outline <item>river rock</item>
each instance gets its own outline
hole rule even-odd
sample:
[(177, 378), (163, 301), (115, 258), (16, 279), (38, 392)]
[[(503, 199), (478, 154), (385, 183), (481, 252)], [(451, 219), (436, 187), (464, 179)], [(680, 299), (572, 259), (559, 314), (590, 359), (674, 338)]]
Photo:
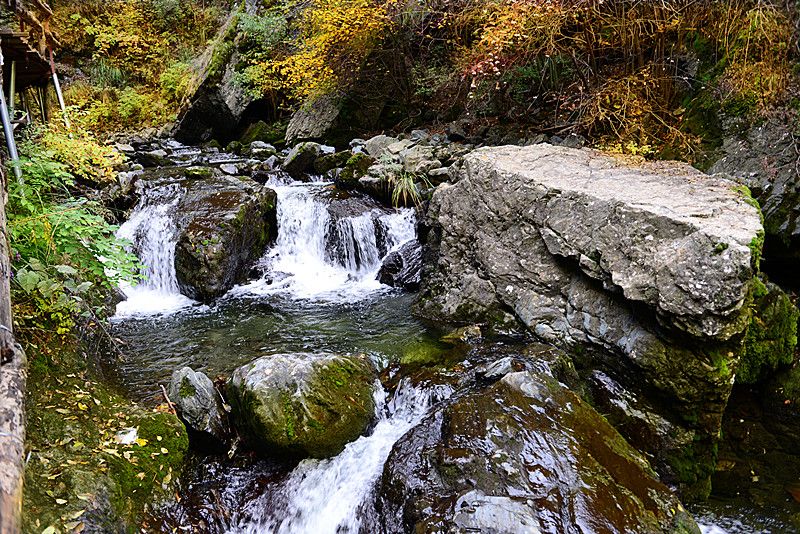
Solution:
[(265, 356), (236, 370), (229, 381), (228, 390), (237, 427), (247, 435), (254, 447), (268, 453), (284, 453), (322, 458), (333, 456), (341, 452), (346, 444), (358, 438), (367, 428), (374, 416), (373, 389), (377, 375), (371, 360), (366, 356), (344, 356), (328, 354), (306, 354), (302, 353)]
[(398, 441), (387, 460), (377, 491), (378, 523), (384, 525), (384, 532), (487, 532), (496, 533), (597, 532), (700, 533), (698, 527), (667, 487), (660, 483), (646, 461), (591, 407), (550, 377), (529, 372), (511, 372), (484, 390), (468, 393), (442, 405)]
[(385, 257), (377, 278), (382, 283), (394, 287), (404, 288), (412, 291), (419, 288), (422, 265), (422, 248), (418, 241), (412, 240), (402, 245), (398, 250), (391, 252)]
[(397, 142), (397, 138), (384, 135), (379, 135), (370, 139), (365, 142), (365, 149), (368, 155), (372, 158), (378, 158), (386, 151), (389, 146)]
[(137, 153), (135, 157), (139, 164), (146, 168), (151, 167), (161, 167), (174, 165), (173, 163), (167, 156), (167, 152), (162, 149), (159, 149), (150, 151)]
[(227, 434), (224, 422), (225, 418), (224, 411), (220, 397), (216, 390), (212, 381), (204, 373), (195, 371), (187, 366), (174, 372), (170, 381), (169, 394), (171, 400), (175, 405), (179, 416), (187, 427), (204, 441), (211, 441), (216, 445), (220, 445), (225, 442)]
[(418, 311), (426, 316), (472, 323), (485, 321), (504, 329), (522, 326), (544, 341), (568, 347), (588, 348), (587, 358), (617, 371), (632, 383), (643, 383), (674, 405), (668, 409), (681, 416), (683, 425), (705, 436), (704, 459), (693, 463), (703, 469), (687, 478), (699, 496), (706, 494), (713, 467), (713, 451), (741, 352), (741, 340), (752, 316), (747, 302), (753, 287), (762, 233), (758, 209), (733, 181), (701, 173), (684, 164), (658, 163), (633, 166), (598, 152), (540, 144), (526, 147), (480, 148), (464, 158), (456, 185), (441, 184), (434, 193), (426, 219), (426, 253)]
[(206, 302), (223, 295), (236, 284), (245, 281), (251, 267), (263, 254), (269, 241), (277, 235), (276, 208), (276, 195), (274, 191), (233, 177), (216, 176), (211, 178), (187, 181), (185, 185), (186, 191), (178, 204), (177, 217), (178, 236), (175, 254), (175, 268), (181, 292), (189, 297)]
[(724, 156), (711, 167), (710, 172), (720, 172), (729, 174), (751, 189), (763, 212), (765, 230), (773, 246), (769, 248), (769, 260), (773, 268), (783, 268), (788, 273), (793, 273), (800, 255), (800, 175), (797, 164), (800, 142), (792, 130), (792, 126), (784, 121), (772, 119), (757, 124), (742, 132), (737, 129), (725, 140), (723, 146)]
[(299, 179), (304, 178), (307, 173), (314, 172), (314, 163), (320, 155), (322, 151), (322, 145), (312, 142), (306, 142), (295, 145), (286, 157), (283, 164), (284, 171), (294, 178)]

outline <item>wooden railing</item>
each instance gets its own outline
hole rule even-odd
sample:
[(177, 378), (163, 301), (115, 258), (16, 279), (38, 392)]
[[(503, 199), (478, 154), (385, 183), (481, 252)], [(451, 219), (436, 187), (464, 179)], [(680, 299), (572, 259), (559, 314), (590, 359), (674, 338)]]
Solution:
[(29, 44), (36, 49), (46, 59), (48, 48), (52, 50), (59, 47), (60, 43), (50, 29), (50, 20), (53, 14), (52, 10), (47, 3), (42, 0), (3, 0), (7, 7), (15, 13), (19, 20), (20, 26), (20, 31), (27, 34)]

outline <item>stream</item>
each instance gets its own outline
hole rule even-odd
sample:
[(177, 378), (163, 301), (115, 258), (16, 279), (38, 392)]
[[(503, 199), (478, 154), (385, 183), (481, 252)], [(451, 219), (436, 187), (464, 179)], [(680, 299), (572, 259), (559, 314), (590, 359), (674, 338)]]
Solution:
[[(175, 272), (175, 209), (182, 190), (179, 185), (154, 183), (143, 190), (140, 202), (118, 233), (134, 243), (134, 250), (148, 270), (146, 280), (135, 287), (124, 288), (127, 299), (118, 305), (113, 334), (123, 340), (126, 356), (117, 363), (118, 379), (125, 391), (136, 400), (152, 405), (162, 401), (160, 385), (168, 383), (173, 370), (187, 365), (210, 376), (229, 375), (235, 368), (264, 355), (291, 352), (367, 353), (383, 369), (391, 363), (420, 356), (458, 361), (465, 354), (440, 340), (444, 329), (415, 318), (410, 311), (416, 295), (381, 285), (375, 278), (384, 256), (415, 237), (415, 210), (371, 210), (332, 220), (328, 207), (339, 201), (329, 196), (330, 184), (323, 182), (302, 183), (277, 175), (266, 184), (277, 192), (278, 239), (257, 265), (260, 276), (235, 288), (213, 305), (202, 305), (180, 294)], [(376, 386), (377, 421), (365, 435), (350, 444), (338, 456), (325, 460), (268, 460), (237, 453), (232, 459), (197, 454), (187, 471), (181, 502), (168, 508), (160, 518), (165, 528), (190, 526), (204, 532), (325, 534), (360, 532), (371, 513), (369, 497), (394, 444), (427, 414), (431, 406), (451, 395), (449, 385), (415, 385), (401, 378), (392, 392)], [(693, 509), (704, 533), (789, 532), (787, 518), (766, 516), (763, 508), (715, 500)]]

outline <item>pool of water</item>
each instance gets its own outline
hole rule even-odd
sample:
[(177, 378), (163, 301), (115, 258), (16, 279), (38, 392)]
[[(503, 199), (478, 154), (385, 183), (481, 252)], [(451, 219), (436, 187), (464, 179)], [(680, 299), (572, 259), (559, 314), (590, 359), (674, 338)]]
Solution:
[(442, 330), (411, 316), (411, 304), (416, 296), (385, 288), (360, 301), (312, 301), (277, 295), (227, 298), (213, 307), (198, 306), (170, 315), (140, 316), (114, 321), (113, 334), (124, 342), (126, 356), (117, 365), (123, 387), (133, 398), (146, 402), (158, 401), (161, 394), (159, 384), (167, 384), (173, 371), (186, 365), (212, 376), (227, 375), (237, 367), (265, 355), (287, 352), (310, 352), (367, 353), (380, 363), (451, 350), (451, 346), (439, 342)]

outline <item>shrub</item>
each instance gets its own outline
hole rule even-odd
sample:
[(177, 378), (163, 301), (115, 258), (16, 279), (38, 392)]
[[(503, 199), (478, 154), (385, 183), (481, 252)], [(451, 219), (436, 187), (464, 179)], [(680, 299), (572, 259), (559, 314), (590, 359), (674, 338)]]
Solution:
[(70, 334), (77, 316), (94, 317), (105, 313), (104, 295), (122, 279), (133, 280), (138, 266), (136, 258), (124, 250), (125, 243), (114, 237), (116, 228), (105, 221), (100, 204), (72, 196), (71, 191), (76, 181), (66, 165), (53, 159), (53, 152), (32, 142), (21, 145), (20, 169), (24, 180), (9, 180), (7, 205), (8, 231), (13, 272), (12, 299), (16, 306), (15, 317), (24, 335)]

